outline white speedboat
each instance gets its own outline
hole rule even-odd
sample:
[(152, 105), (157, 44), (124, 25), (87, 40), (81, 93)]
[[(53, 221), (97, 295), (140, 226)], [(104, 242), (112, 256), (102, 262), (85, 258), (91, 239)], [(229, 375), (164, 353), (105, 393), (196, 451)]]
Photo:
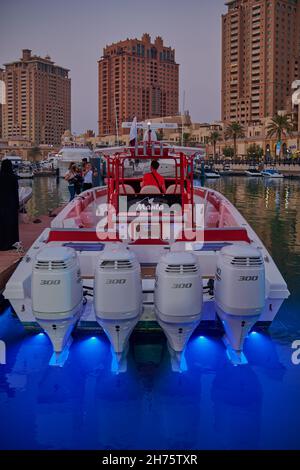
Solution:
[(220, 173), (212, 168), (213, 167), (208, 167), (206, 166), (204, 170), (205, 178), (213, 179), (220, 178)]
[(234, 172), (232, 170), (229, 164), (225, 164), (224, 163), (222, 171), (221, 169), (220, 171), (220, 175), (223, 176), (232, 176)]
[(89, 148), (85, 147), (75, 147), (63, 146), (57, 154), (50, 159), (52, 166), (52, 162), (55, 167), (59, 169), (59, 173), (61, 177), (65, 177), (64, 176), (72, 162), (77, 165), (82, 163), (82, 158), (86, 158), (88, 162), (94, 155), (93, 151)]
[(30, 187), (19, 187), (19, 206), (20, 210), (23, 210), (25, 205), (32, 196), (32, 188)]
[(33, 170), (31, 164), (27, 163), (20, 164), (17, 170), (17, 174), (18, 178), (23, 179), (29, 179), (33, 178), (34, 175)]
[(261, 172), (261, 175), (266, 178), (284, 178), (284, 175), (277, 170), (275, 169), (266, 169)]
[(256, 168), (249, 168), (249, 169), (245, 171), (245, 175), (252, 177), (261, 177), (263, 176), (261, 171)]
[(2, 162), (4, 160), (10, 160), (12, 164), (14, 173), (15, 173), (16, 175), (18, 167), (24, 162), (20, 156), (12, 155), (6, 155), (2, 158)]
[[(134, 149), (123, 147), (104, 150), (107, 166), (107, 186), (93, 188), (82, 193), (68, 204), (51, 222), (51, 227), (44, 230), (34, 243), (8, 282), (4, 293), (24, 326), (39, 325), (48, 335), (52, 343), (57, 364), (64, 355), (74, 328), (96, 330), (101, 326), (111, 342), (116, 370), (126, 370), (124, 364), (130, 334), (138, 323), (145, 329), (158, 324), (166, 334), (174, 370), (182, 370), (184, 366), (184, 353), (188, 340), (200, 323), (201, 328), (221, 325), (229, 358), (236, 364), (244, 363), (243, 346), (245, 337), (254, 326), (269, 326), (274, 319), (283, 301), (290, 295), (286, 283), (263, 243), (236, 208), (219, 192), (203, 187), (193, 187), (193, 159), (198, 149), (164, 146), (162, 152), (160, 143), (149, 142)], [(140, 186), (142, 176), (128, 177), (124, 175), (125, 161), (131, 159), (148, 162), (154, 159), (174, 161), (175, 175), (165, 179), (166, 193), (162, 194), (157, 186)]]

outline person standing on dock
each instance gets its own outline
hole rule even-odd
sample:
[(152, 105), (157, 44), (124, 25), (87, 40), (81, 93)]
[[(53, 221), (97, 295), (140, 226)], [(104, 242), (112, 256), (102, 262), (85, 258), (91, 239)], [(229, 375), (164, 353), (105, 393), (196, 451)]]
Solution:
[(18, 181), (17, 176), (14, 174), (11, 160), (3, 160), (2, 163), (0, 173), (0, 251), (3, 251), (13, 249), (15, 243), (19, 242), (19, 204)]
[(93, 187), (93, 174), (92, 165), (89, 163), (87, 163), (84, 168), (83, 171), (83, 176), (84, 180), (83, 185), (83, 191), (90, 189)]
[(80, 168), (76, 166), (75, 171), (74, 183), (75, 187), (75, 191), (76, 195), (78, 195), (80, 194), (82, 190), (83, 180), (84, 180)]
[(68, 187), (70, 195), (70, 201), (74, 199), (75, 195), (75, 178), (76, 172), (75, 174), (76, 168), (76, 164), (75, 166), (74, 162), (71, 162), (69, 166), (69, 168), (64, 177), (64, 178), (68, 183)]
[(85, 156), (83, 159), (82, 157), (82, 166), (81, 164), (82, 170), (82, 176), (84, 176), (84, 172), (86, 171), (86, 166), (88, 162), (88, 160)]

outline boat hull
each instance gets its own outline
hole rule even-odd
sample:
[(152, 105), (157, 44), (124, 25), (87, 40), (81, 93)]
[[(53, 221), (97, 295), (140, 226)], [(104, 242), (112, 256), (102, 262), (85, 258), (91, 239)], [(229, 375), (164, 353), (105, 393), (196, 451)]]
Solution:
[[(206, 286), (209, 280), (214, 279), (216, 270), (217, 255), (222, 246), (235, 243), (248, 244), (259, 249), (264, 260), (266, 276), (266, 289), (265, 306), (253, 324), (258, 325), (269, 325), (274, 319), (282, 303), (290, 295), (286, 285), (271, 256), (253, 230), (233, 205), (219, 193), (213, 190), (204, 188), (195, 188), (194, 192), (195, 202), (206, 204), (205, 215), (205, 229), (201, 231), (200, 241), (190, 242), (185, 240), (165, 241), (132, 241), (126, 244), (128, 249), (133, 251), (141, 266), (143, 306), (143, 313), (138, 322), (136, 318), (124, 326), (122, 333), (122, 347), (112, 335), (113, 330), (117, 326), (115, 322), (103, 322), (101, 318), (96, 318), (92, 299), (88, 296), (84, 312), (79, 319), (76, 315), (66, 324), (62, 325), (60, 334), (56, 333), (51, 338), (55, 351), (64, 347), (76, 323), (78, 328), (92, 330), (103, 328), (114, 345), (116, 352), (122, 354), (126, 347), (127, 339), (134, 328), (149, 330), (166, 327), (165, 322), (157, 319), (154, 302), (155, 276), (156, 265), (167, 250), (191, 250), (199, 259), (202, 274), (204, 290), (201, 322), (191, 322), (185, 326), (184, 335), (180, 339), (174, 335), (167, 334), (169, 344), (174, 351), (179, 351), (194, 329), (200, 325), (201, 330), (210, 329), (223, 331), (222, 323), (218, 322), (217, 310), (213, 295)], [(71, 244), (78, 254), (81, 275), (85, 289), (93, 290), (97, 253), (116, 240), (101, 240), (95, 228), (95, 221), (87, 216), (87, 209), (91, 208), (91, 213), (96, 210), (95, 199), (99, 202), (106, 200), (106, 187), (94, 189), (94, 193), (87, 192), (66, 206), (52, 222), (52, 227), (44, 230), (27, 253), (6, 285), (4, 295), (10, 302), (21, 322), (27, 327), (37, 327), (37, 320), (33, 314), (30, 283), (33, 263), (38, 252), (45, 246)], [(47, 324), (40, 323), (46, 332), (52, 333)], [(92, 226), (79, 227), (85, 219)], [(85, 206), (85, 196), (88, 200)], [(125, 243), (120, 240), (116, 243)]]

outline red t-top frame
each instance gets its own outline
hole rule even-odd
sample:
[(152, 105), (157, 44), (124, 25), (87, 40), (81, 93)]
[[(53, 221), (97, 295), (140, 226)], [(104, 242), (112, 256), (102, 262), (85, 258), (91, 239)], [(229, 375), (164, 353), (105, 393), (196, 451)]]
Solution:
[(141, 161), (150, 160), (174, 160), (175, 177), (167, 178), (167, 185), (175, 185), (175, 193), (178, 185), (180, 188), (180, 192), (182, 208), (188, 204), (194, 207), (193, 176), (193, 162), (195, 155), (187, 155), (182, 152), (176, 153), (172, 148), (165, 146), (160, 142), (151, 142), (135, 148), (131, 148), (126, 151), (112, 155), (104, 155), (107, 162), (107, 203), (112, 205), (115, 208), (116, 214), (119, 214), (119, 202), (120, 188), (123, 188), (122, 195), (126, 195), (125, 184), (132, 182), (141, 183), (141, 178), (126, 178), (124, 174), (124, 164), (126, 160), (137, 160)]

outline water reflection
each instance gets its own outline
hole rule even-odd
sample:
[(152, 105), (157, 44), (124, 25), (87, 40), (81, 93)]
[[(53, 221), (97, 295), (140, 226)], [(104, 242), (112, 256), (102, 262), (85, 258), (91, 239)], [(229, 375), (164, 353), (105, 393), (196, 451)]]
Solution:
[[(295, 305), (299, 306), (300, 298), (299, 286), (300, 274), (300, 180), (280, 179), (276, 180), (257, 178), (258, 179), (226, 177), (217, 181), (207, 180), (206, 184), (221, 192), (233, 202), (251, 225), (269, 250), (287, 282), (292, 295), (278, 314), (282, 320), (283, 313), (289, 327), (299, 329), (299, 321), (295, 316)], [(288, 319), (293, 318), (292, 324)]]
[[(227, 361), (225, 348), (220, 338), (194, 337), (191, 341), (186, 354), (188, 371), (182, 374), (172, 372), (165, 341), (151, 340), (151, 334), (148, 340), (132, 342), (129, 355), (128, 372), (117, 376), (110, 372), (110, 351), (109, 344), (105, 337), (78, 336), (71, 347), (70, 355), (63, 369), (47, 366), (52, 352), (48, 338), (42, 334), (30, 335), (10, 343), (8, 363), (0, 369), (0, 418), (6, 425), (0, 441), (3, 448), (73, 449), (77, 448), (122, 449), (141, 448), (166, 449), (236, 449), (263, 448), (266, 437), (278, 443), (278, 434), (268, 416), (264, 416), (263, 409), (276, 407), (276, 420), (287, 426), (286, 413), (295, 423), (300, 417), (300, 411), (295, 400), (291, 410), (290, 398), (295, 398), (295, 377), (300, 377), (296, 370), (290, 370), (287, 379), (288, 358), (285, 349), (265, 335), (255, 334), (247, 339), (246, 346), (249, 365), (242, 367), (234, 367)], [(285, 447), (295, 442), (294, 438), (284, 436)]]
[(234, 367), (232, 364), (226, 363), (223, 368), (218, 368), (211, 390), (211, 396), (214, 407), (214, 430), (216, 434), (216, 438), (219, 442), (219, 448), (226, 449), (256, 449), (260, 448), (261, 421), (262, 395), (263, 397), (262, 387), (253, 369), (248, 365), (241, 367)]
[(37, 216), (45, 214), (63, 204), (69, 201), (69, 195), (66, 182), (62, 179), (57, 180), (56, 177), (37, 177), (32, 180), (19, 180), (19, 186), (31, 186), (33, 189), (32, 197), (26, 205), (27, 211), (31, 216)]

